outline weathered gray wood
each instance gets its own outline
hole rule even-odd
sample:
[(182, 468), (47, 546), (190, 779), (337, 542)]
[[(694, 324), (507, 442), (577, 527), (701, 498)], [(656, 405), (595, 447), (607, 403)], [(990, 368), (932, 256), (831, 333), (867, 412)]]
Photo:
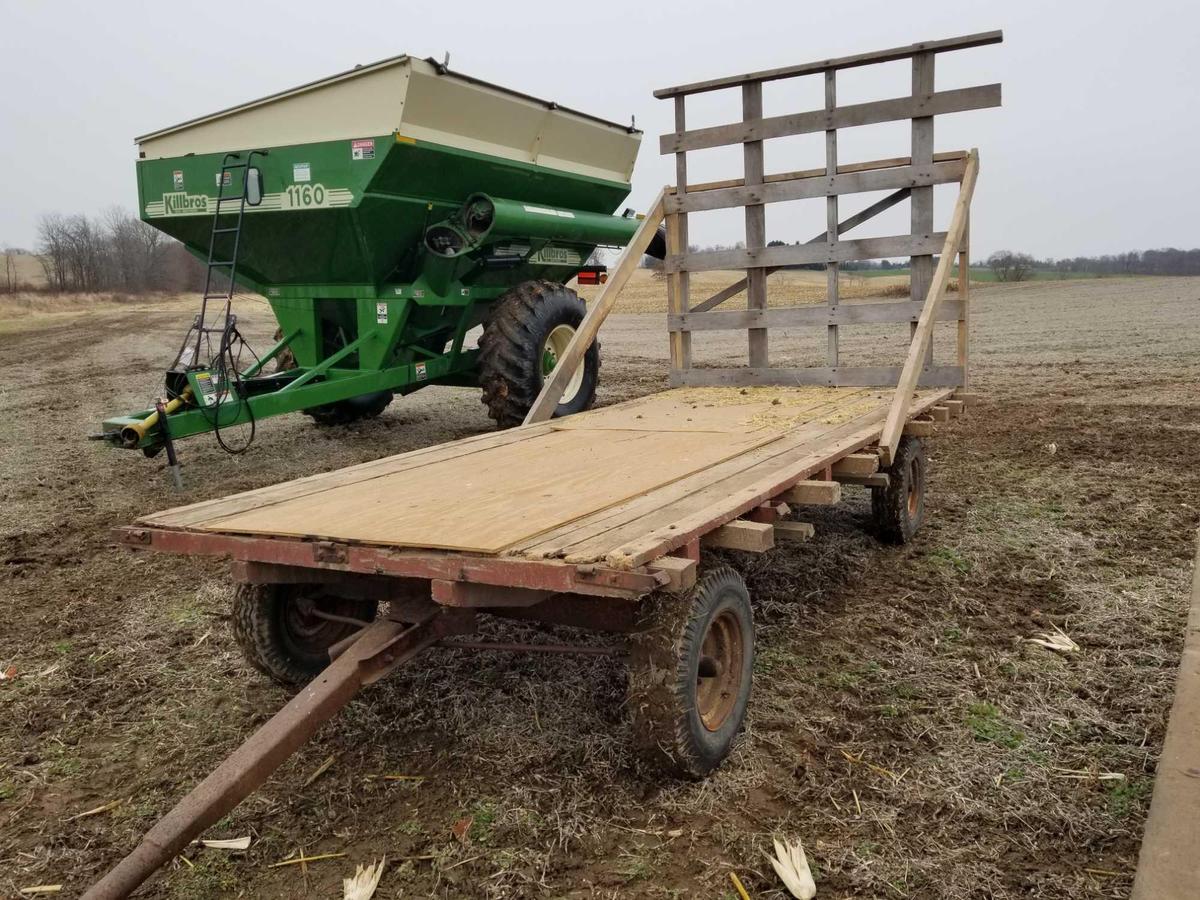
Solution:
[(819, 177), (808, 177), (770, 183), (755, 183), (744, 186), (689, 193), (683, 197), (669, 195), (666, 202), (667, 212), (686, 211), (694, 212), (754, 204), (769, 203), (836, 195), (901, 188), (917, 188), (961, 181), (965, 160), (951, 160), (941, 162)]
[(904, 59), (923, 52), (937, 53), (983, 46), (1003, 42), (1003, 32), (995, 30), (941, 40), (923, 42), (882, 50), (753, 72), (654, 90), (654, 96), (659, 99), (711, 91), (738, 86), (747, 81), (763, 82)]
[[(839, 234), (839, 207), (837, 193), (826, 197), (826, 243), (835, 244)], [(837, 130), (826, 130), (826, 183), (837, 182)], [(839, 305), (839, 263), (829, 261), (826, 265), (827, 304), (831, 312)], [(838, 326), (831, 321), (827, 330), (827, 366), (837, 367), (839, 360)], [(825, 109), (831, 112), (836, 106), (836, 70), (832, 69), (825, 72)]]
[[(745, 206), (746, 249), (751, 252), (761, 251), (766, 245), (765, 207), (760, 203), (748, 202)], [(761, 190), (764, 176), (763, 147), (762, 141), (752, 141), (744, 143), (744, 182), (747, 190)], [(747, 271), (747, 304), (749, 309), (760, 310), (765, 309), (767, 302), (766, 272), (760, 268)], [(748, 331), (748, 347), (749, 365), (757, 367), (768, 366), (768, 332), (764, 329), (755, 328)], [(762, 85), (759, 81), (743, 85), (743, 117), (746, 121), (762, 119)]]
[[(690, 275), (683, 270), (668, 276), (669, 301), (673, 304), (670, 308), (672, 312), (687, 313), (690, 305)], [(675, 217), (674, 226), (668, 233), (668, 253), (686, 253), (688, 245), (688, 218), (686, 212)], [(670, 336), (671, 363), (673, 367), (687, 368), (691, 366), (692, 352), (690, 335)], [(678, 152), (676, 156), (676, 190), (669, 195), (674, 199), (687, 198), (687, 157), (685, 152)], [(681, 95), (674, 100), (674, 123), (677, 131), (686, 130), (685, 96)]]
[(963, 387), (970, 387), (969, 343), (970, 320), (970, 283), (969, 249), (970, 217), (968, 210), (967, 220), (964, 226), (964, 233), (958, 257), (958, 288), (957, 295), (960, 302), (960, 312), (956, 336), (957, 363), (964, 371)]
[[(933, 187), (924, 186), (920, 187), (914, 186), (911, 195), (911, 230), (914, 235), (928, 234), (933, 229)], [(934, 139), (934, 120), (931, 115), (912, 119), (912, 157), (914, 167), (932, 162)], [(910, 298), (915, 301), (922, 301), (927, 294), (933, 271), (933, 261), (931, 255), (917, 255), (910, 259)], [(934, 92), (934, 54), (923, 53), (912, 57), (912, 88), (914, 96)], [(932, 335), (927, 350), (926, 365), (932, 364), (933, 348)], [(914, 321), (910, 335), (915, 333), (916, 325)]]
[[(906, 188), (895, 192), (877, 201), (856, 214), (841, 222), (838, 227), (838, 235), (842, 234), (869, 220), (906, 199), (910, 196), (910, 190)], [(818, 243), (822, 240), (823, 236), (817, 235), (807, 243)]]
[(660, 153), (667, 154), (794, 135), (993, 107), (1001, 106), (1001, 84), (986, 85), (843, 106), (831, 111), (819, 110), (667, 134), (660, 137)]
[[(910, 156), (905, 156), (866, 161), (858, 163), (839, 164), (837, 174), (842, 174), (911, 165), (912, 161)], [(826, 177), (826, 168), (820, 168), (792, 171), (765, 175), (764, 182), (771, 183), (814, 177)], [(691, 184), (687, 185), (687, 192), (692, 193), (744, 186), (744, 179), (736, 178)], [(935, 153), (934, 161), (940, 162), (967, 158), (967, 151), (959, 150)]]
[[(854, 228), (907, 198), (910, 193), (908, 189), (902, 189), (872, 204), (858, 213), (838, 224), (838, 235)], [(746, 289), (746, 279), (743, 278), (718, 292), (699, 304), (692, 308), (692, 312), (704, 312), (710, 310)], [(805, 243), (810, 244), (817, 244), (827, 241), (827, 232), (821, 232)], [(768, 277), (780, 269), (769, 268), (765, 270)]]
[(834, 245), (814, 244), (767, 247), (757, 251), (748, 249), (700, 252), (668, 257), (664, 262), (664, 272), (701, 271), (728, 269), (774, 268), (793, 265), (928, 254), (940, 251), (946, 234), (938, 232), (925, 236), (900, 235), (838, 242)]
[[(854, 324), (913, 322), (918, 321), (924, 304), (901, 300), (872, 303), (851, 303), (830, 307), (824, 304), (800, 307), (775, 307), (763, 310), (731, 310), (700, 312), (668, 316), (668, 330), (680, 332), (738, 330), (752, 328), (770, 328)], [(935, 321), (954, 321), (959, 318), (961, 307), (956, 298), (950, 298), (938, 308)]]
[[(901, 367), (878, 366), (842, 367), (834, 369), (829, 367), (788, 368), (694, 368), (670, 372), (670, 387), (783, 385), (804, 385), (888, 387), (895, 384), (903, 371)], [(954, 387), (961, 384), (962, 370), (956, 366), (936, 366), (918, 371), (917, 384), (922, 387)]]
[(815, 528), (812, 523), (798, 522), (776, 522), (774, 526), (774, 537), (777, 543), (801, 543), (812, 539), (815, 534)]

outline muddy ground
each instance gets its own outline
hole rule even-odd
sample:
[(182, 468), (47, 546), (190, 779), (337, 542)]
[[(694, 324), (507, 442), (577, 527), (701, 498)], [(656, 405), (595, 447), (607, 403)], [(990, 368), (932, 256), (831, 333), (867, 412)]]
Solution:
[[(621, 666), (610, 659), (541, 658), (436, 650), (360, 698), (209, 836), (254, 838), (246, 854), (192, 848), (138, 895), (163, 898), (340, 896), (340, 880), (356, 863), (389, 857), (377, 897), (734, 897), (728, 873), (736, 871), (754, 899), (783, 897), (763, 854), (774, 834), (804, 839), (823, 898), (1117, 898), (1128, 895), (1181, 644), (1192, 531), (1200, 518), (1200, 484), (1190, 471), (1200, 430), (1200, 279), (1108, 280), (988, 287), (974, 293), (974, 386), (986, 400), (933, 439), (929, 522), (911, 546), (885, 549), (869, 533), (869, 504), (858, 490), (840, 508), (806, 513), (818, 536), (798, 550), (731, 559), (746, 573), (756, 604), (758, 655), (748, 729), (726, 766), (702, 784), (664, 782), (642, 771), (627, 750)], [(434, 388), (397, 402), (376, 422), (321, 430), (299, 415), (264, 422), (249, 453), (227, 457), (206, 437), (184, 444), (186, 494), (169, 489), (160, 463), (84, 440), (104, 416), (148, 401), (192, 311), (190, 302), (97, 303), (61, 315), (25, 314), (0, 320), (0, 668), (16, 675), (0, 683), (0, 897), (37, 884), (60, 884), (73, 897), (135, 844), (140, 834), (288, 697), (244, 663), (228, 631), (229, 583), (222, 563), (134, 554), (114, 545), (108, 531), (142, 513), (475, 434), (490, 427), (476, 391)], [(661, 316), (623, 315), (604, 328), (603, 404), (665, 386)], [(1082, 648), (1066, 657), (1023, 641), (1057, 625)], [(262, 344), (271, 328), (264, 305), (247, 301), (242, 316)], [(301, 866), (269, 867), (299, 850), (345, 856)], [(709, 347), (711, 355), (737, 357), (740, 343)], [(461, 841), (451, 828), (470, 819)]]

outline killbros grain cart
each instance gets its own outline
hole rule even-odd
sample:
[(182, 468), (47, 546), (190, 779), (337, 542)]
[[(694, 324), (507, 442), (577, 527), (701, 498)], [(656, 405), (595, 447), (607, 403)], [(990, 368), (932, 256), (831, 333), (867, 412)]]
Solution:
[[(627, 195), (641, 133), (628, 127), (469, 78), (431, 61), (402, 55), (139, 137), (138, 184), (140, 215), (208, 263), (203, 304), (166, 375), (165, 398), (154, 408), (106, 420), (99, 436), (119, 446), (155, 454), (174, 440), (254, 421), (301, 409), (320, 423), (342, 423), (376, 415), (394, 398), (430, 384), (480, 386), (490, 414), (502, 428), (519, 423), (583, 316), (585, 307), (565, 281), (600, 281), (603, 269), (586, 263), (596, 246), (624, 246), (639, 225), (632, 213), (612, 215)], [(275, 344), (256, 357), (239, 332), (231, 301), (236, 284), (266, 296), (279, 325)], [(598, 346), (559, 398), (560, 414), (585, 410), (594, 399), (599, 363)], [(463, 346), (469, 329), (486, 325), (477, 349)]]

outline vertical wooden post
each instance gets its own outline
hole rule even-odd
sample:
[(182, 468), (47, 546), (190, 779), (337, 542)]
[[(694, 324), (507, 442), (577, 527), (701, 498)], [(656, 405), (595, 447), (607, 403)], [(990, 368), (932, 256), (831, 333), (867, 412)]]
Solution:
[[(745, 206), (746, 249), (752, 253), (763, 250), (766, 244), (765, 221), (765, 207), (762, 203)], [(764, 179), (764, 154), (762, 141), (744, 142), (744, 184), (748, 187), (762, 184)], [(747, 269), (747, 304), (749, 309), (765, 309), (767, 305), (766, 270), (760, 267)], [(762, 119), (762, 82), (752, 81), (742, 85), (743, 121)], [(766, 329), (749, 329), (749, 367), (754, 368), (764, 368), (768, 366), (768, 333)]]
[[(826, 241), (831, 251), (838, 239), (839, 229), (839, 208), (837, 195), (829, 195), (827, 199), (827, 222)], [(827, 282), (827, 301), (831, 314), (839, 302), (839, 264), (835, 262), (826, 262)], [(826, 130), (826, 175), (831, 179), (837, 175), (837, 129)], [(836, 368), (839, 363), (839, 343), (838, 326), (830, 323), (828, 331), (827, 365), (831, 368)], [(831, 111), (836, 107), (836, 70), (828, 70), (825, 74), (825, 109)]]
[[(685, 269), (670, 275), (668, 281), (668, 304), (670, 312), (684, 314), (690, 310), (690, 275)], [(686, 211), (667, 217), (667, 232), (668, 253), (683, 254), (688, 253), (688, 221)], [(691, 332), (675, 332), (671, 340), (671, 368), (682, 370), (691, 368)], [(687, 162), (686, 151), (681, 151), (676, 154), (676, 195), (681, 198), (687, 194)], [(679, 95), (674, 98), (675, 128), (678, 133), (686, 130), (685, 95)]]
[(963, 238), (958, 255), (958, 294), (961, 306), (961, 311), (957, 329), (957, 363), (962, 369), (962, 387), (969, 388), (969, 243), (970, 223), (968, 210)]
[[(933, 230), (933, 186), (913, 187), (911, 194), (911, 233), (917, 236), (929, 236)], [(930, 117), (912, 118), (912, 166), (933, 164), (934, 118)], [(932, 256), (923, 255), (910, 258), (910, 299), (915, 302), (923, 302), (928, 292), (934, 268)], [(934, 66), (935, 54), (926, 52), (912, 57), (912, 95), (917, 98), (934, 92)], [(932, 364), (933, 344), (930, 339), (926, 356), (926, 365)], [(910, 338), (916, 334), (916, 322), (910, 327)]]
[[(670, 336), (670, 382), (672, 386), (682, 382), (682, 372), (691, 367), (691, 331), (671, 331)], [(668, 315), (683, 315), (688, 312), (687, 297), (687, 272), (682, 271), (668, 274)], [(686, 244), (680, 236), (686, 225), (685, 212), (668, 215), (666, 220), (667, 236), (667, 253), (669, 257), (686, 253)]]

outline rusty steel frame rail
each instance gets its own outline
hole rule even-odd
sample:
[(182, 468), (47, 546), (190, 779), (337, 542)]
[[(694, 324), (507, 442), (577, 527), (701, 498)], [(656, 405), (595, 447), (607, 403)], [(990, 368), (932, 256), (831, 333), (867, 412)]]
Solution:
[(575, 565), (559, 561), (477, 556), (447, 551), (411, 551), (372, 546), (271, 536), (246, 536), (127, 525), (113, 530), (117, 541), (131, 547), (187, 555), (219, 556), (242, 562), (259, 562), (306, 568), (477, 584), (553, 592), (635, 599), (665, 585), (666, 578), (660, 573), (619, 569), (595, 564)]
[(473, 631), (473, 615), (459, 611), (443, 611), (417, 624), (408, 625), (389, 619), (379, 620), (363, 630), (347, 649), (148, 831), (138, 846), (83, 895), (83, 900), (117, 900), (128, 896), (158, 869), (267, 780), (281, 764), (354, 697), (361, 688), (376, 681), (446, 637)]

